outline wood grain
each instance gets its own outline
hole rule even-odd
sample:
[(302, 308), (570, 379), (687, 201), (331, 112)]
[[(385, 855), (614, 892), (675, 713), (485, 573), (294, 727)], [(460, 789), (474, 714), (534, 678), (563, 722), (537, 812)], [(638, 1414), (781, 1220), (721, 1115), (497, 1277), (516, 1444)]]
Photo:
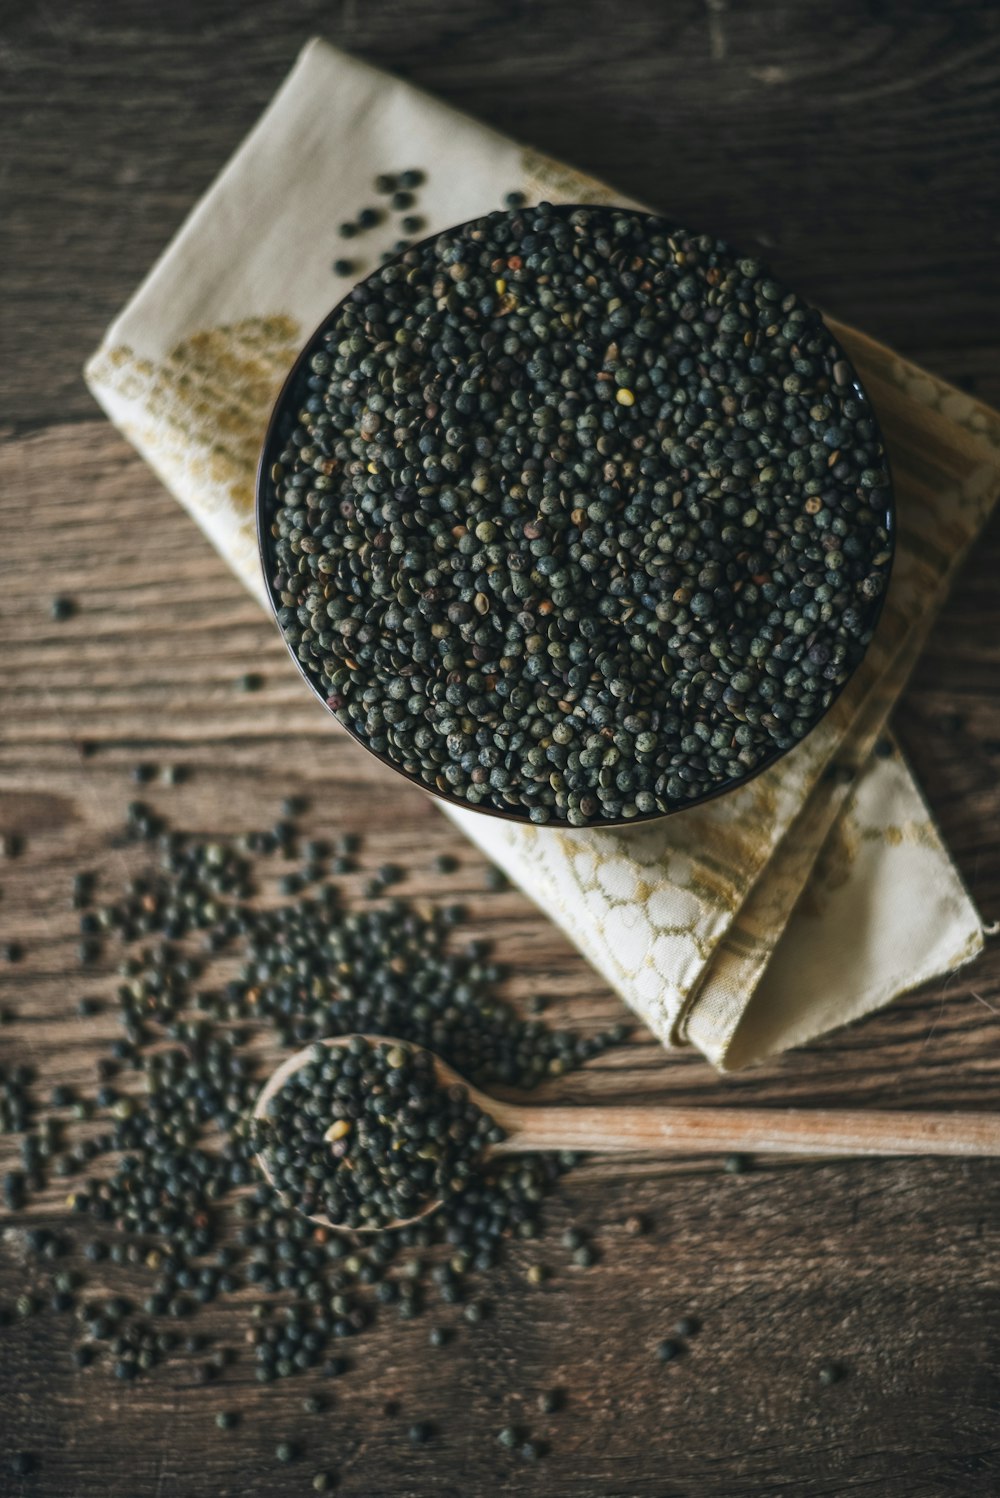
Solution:
[[(916, 5), (889, 0), (731, 5), (636, 0), (626, 11), (591, 0), (372, 1), (265, 6), (257, 0), (183, 0), (154, 14), (138, 0), (73, 0), (60, 6), (0, 4), (0, 347), (0, 828), (25, 835), (25, 853), (0, 863), (0, 927), (26, 947), (22, 964), (0, 967), (0, 997), (18, 1016), (0, 1035), (3, 1059), (31, 1059), (44, 1083), (87, 1081), (111, 1018), (76, 1019), (80, 993), (113, 993), (114, 973), (77, 974), (70, 879), (84, 865), (114, 890), (135, 855), (113, 845), (138, 760), (189, 767), (190, 783), (141, 793), (180, 824), (228, 832), (269, 824), (290, 789), (308, 792), (326, 830), (364, 830), (368, 867), (391, 858), (411, 870), (403, 891), (460, 896), (515, 969), (510, 995), (550, 994), (552, 1020), (594, 1029), (622, 1017), (622, 1008), (566, 942), (518, 893), (484, 894), (482, 861), (417, 789), (391, 782), (304, 694), (276, 633), (129, 448), (97, 415), (78, 372), (107, 323), (271, 95), (304, 39), (315, 30), (642, 198), (772, 255), (778, 270), (833, 311), (996, 404), (1000, 399), (996, 282), (1000, 18), (990, 0)], [(69, 1368), (67, 1322), (50, 1314), (0, 1331), (0, 1451), (36, 1450), (40, 1470), (22, 1484), (0, 1463), (0, 1494), (74, 1498), (187, 1498), (305, 1492), (316, 1467), (337, 1467), (351, 1497), (760, 1498), (765, 1495), (994, 1496), (1000, 1488), (1000, 1173), (991, 1161), (779, 1161), (730, 1177), (713, 1156), (669, 1160), (592, 1159), (569, 1177), (549, 1213), (556, 1229), (572, 1214), (592, 1221), (602, 1262), (579, 1271), (554, 1240), (516, 1248), (487, 1288), (496, 1313), (443, 1354), (427, 1349), (427, 1320), (375, 1328), (321, 1431), (301, 1413), (298, 1381), (260, 1388), (241, 1361), (208, 1398), (180, 1365), (127, 1390)], [(1000, 958), (995, 941), (974, 966), (811, 1048), (724, 1083), (698, 1058), (666, 1054), (644, 1036), (546, 1092), (554, 1101), (993, 1110), (1000, 1082)], [(994, 522), (970, 559), (894, 721), (946, 838), (986, 920), (1000, 918), (1000, 522)], [(553, 1441), (552, 1457), (530, 1468), (497, 1447), (495, 1431), (520, 1418)], [(22, 1226), (0, 1224), (0, 1305), (24, 1284)], [(705, 1324), (676, 1365), (657, 1365), (654, 1346), (688, 1310)], [(213, 1336), (240, 1339), (247, 1310), (230, 1304), (204, 1314)], [(300, 1468), (274, 1466), (274, 1441), (301, 1433), (309, 1452)], [(538, 1417), (534, 1395), (556, 1384), (568, 1389), (564, 1413)], [(245, 1415), (238, 1439), (215, 1432), (211, 1413), (226, 1404)], [(436, 1440), (414, 1451), (404, 1432), (416, 1417), (436, 1422)], [(844, 1383), (822, 1390), (815, 1371), (830, 1356), (849, 1367)], [(66, 1218), (55, 1184), (32, 1214), (53, 1226)], [(540, 1258), (556, 1271), (544, 1289), (525, 1291), (524, 1268)], [(58, 591), (78, 600), (76, 617), (56, 625), (47, 606)], [(632, 1239), (623, 1220), (645, 1210), (654, 1231)], [(435, 853), (458, 855), (453, 876), (432, 873)], [(265, 677), (258, 695), (237, 689), (248, 669)], [(93, 1291), (113, 1288), (101, 1266)]]

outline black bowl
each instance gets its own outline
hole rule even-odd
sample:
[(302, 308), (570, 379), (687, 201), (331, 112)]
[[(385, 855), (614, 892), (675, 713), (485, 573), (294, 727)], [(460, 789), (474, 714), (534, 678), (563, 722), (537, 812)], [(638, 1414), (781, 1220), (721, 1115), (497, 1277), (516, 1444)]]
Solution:
[[(334, 305), (306, 342), (291, 367), (274, 402), (261, 449), (255, 484), (255, 509), (257, 537), (266, 590), (276, 624), (280, 600), (276, 598), (272, 582), (276, 566), (270, 529), (275, 497), (270, 472), (290, 426), (295, 424), (291, 399), (307, 361), (314, 355), (324, 334), (337, 319), (350, 291)], [(778, 748), (742, 776), (734, 777), (701, 796), (682, 801), (668, 809), (621, 820), (597, 819), (576, 826), (595, 828), (629, 827), (660, 820), (704, 804), (749, 783), (800, 744), (828, 714), (864, 658), (864, 651), (848, 676), (833, 692), (829, 702), (800, 739), (787, 748)], [(286, 640), (291, 657), (301, 676), (326, 711), (368, 753), (396, 775), (401, 776), (431, 796), (457, 808), (526, 825), (574, 830), (573, 824), (555, 819), (548, 823), (533, 823), (528, 815), (515, 811), (469, 804), (460, 797), (442, 793), (374, 749), (335, 716), (318, 687)], [(871, 607), (870, 617), (873, 636), (880, 619), (894, 564), (896, 539), (896, 517), (893, 489), (890, 481), (884, 519), (891, 556), (886, 570), (886, 586)], [(875, 417), (874, 407), (843, 348), (826, 327), (831, 344), (852, 370), (852, 388)], [(477, 220), (468, 220), (445, 231), (437, 231), (411, 246), (417, 249), (445, 232), (454, 232)], [(356, 284), (362, 285), (385, 269), (381, 265)], [(561, 211), (569, 212), (579, 205), (558, 205)], [(887, 470), (890, 463), (880, 433)]]

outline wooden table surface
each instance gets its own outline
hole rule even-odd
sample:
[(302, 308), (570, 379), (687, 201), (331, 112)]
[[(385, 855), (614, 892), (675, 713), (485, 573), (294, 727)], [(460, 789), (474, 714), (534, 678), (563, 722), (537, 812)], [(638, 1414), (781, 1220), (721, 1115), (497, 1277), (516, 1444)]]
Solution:
[[(367, 864), (393, 858), (414, 868), (406, 891), (461, 893), (517, 971), (509, 992), (555, 994), (552, 1016), (585, 1028), (622, 1018), (621, 1004), (519, 893), (482, 894), (483, 863), (421, 793), (387, 780), (311, 703), (274, 630), (86, 393), (80, 368), (108, 322), (268, 101), (306, 37), (317, 32), (691, 223), (768, 254), (779, 272), (832, 311), (986, 400), (1000, 404), (1000, 342), (996, 266), (1000, 242), (1000, 15), (993, 0), (768, 0), (752, 5), (716, 0), (468, 0), (350, 0), (266, 5), (257, 0), (52, 0), (0, 4), (0, 403), (1, 827), (28, 840), (20, 858), (0, 861), (0, 925), (26, 948), (20, 965), (0, 964), (0, 998), (17, 1016), (0, 1034), (3, 1060), (31, 1060), (43, 1082), (88, 1080), (106, 1024), (74, 1018), (81, 991), (114, 992), (113, 972), (80, 978), (69, 879), (84, 864), (119, 883), (123, 856), (111, 846), (138, 761), (188, 766), (190, 783), (146, 796), (184, 826), (231, 831), (269, 824), (288, 790), (308, 791), (325, 830), (365, 829)], [(131, 1388), (69, 1367), (69, 1319), (49, 1314), (0, 1330), (0, 1493), (75, 1498), (199, 1498), (305, 1492), (316, 1467), (337, 1467), (345, 1495), (749, 1497), (753, 1495), (991, 1495), (1000, 1492), (1000, 1165), (929, 1160), (768, 1164), (734, 1177), (715, 1159), (589, 1162), (566, 1179), (549, 1219), (589, 1218), (603, 1255), (597, 1268), (561, 1271), (546, 1290), (525, 1294), (519, 1250), (489, 1280), (495, 1316), (446, 1355), (428, 1353), (425, 1322), (378, 1325), (320, 1429), (301, 1414), (302, 1381), (259, 1387), (245, 1358), (225, 1375), (225, 1402), (246, 1414), (240, 1438), (218, 1437), (209, 1400), (181, 1368), (164, 1368)], [(968, 968), (801, 1052), (725, 1082), (694, 1057), (666, 1054), (645, 1035), (552, 1092), (553, 1096), (992, 1108), (1000, 1079), (1000, 943)], [(984, 919), (1000, 918), (1000, 514), (971, 557), (893, 721)], [(551, 1436), (552, 1454), (532, 1468), (500, 1452), (494, 1432), (523, 1411)], [(23, 1218), (0, 1220), (0, 1304), (24, 1286)], [(651, 1352), (681, 1312), (704, 1322), (685, 1359), (664, 1369)], [(309, 1464), (276, 1469), (273, 1439), (302, 1429)], [(536, 1391), (558, 1383), (569, 1391), (566, 1411), (544, 1422), (532, 1416)], [(205, 1319), (219, 1335), (241, 1336), (247, 1309), (229, 1304)], [(29, 1214), (49, 1226), (66, 1221), (58, 1182)], [(413, 1417), (435, 1421), (435, 1441), (413, 1451), (404, 1432)], [(48, 602), (59, 591), (79, 601), (75, 618), (54, 624)], [(449, 879), (428, 873), (432, 854), (449, 849), (462, 863)], [(841, 1359), (848, 1377), (828, 1389), (816, 1377), (824, 1358)], [(621, 1224), (634, 1211), (648, 1212), (654, 1231), (633, 1240)], [(11, 1476), (7, 1451), (37, 1455), (33, 1477)], [(248, 668), (265, 677), (257, 696), (236, 689)]]

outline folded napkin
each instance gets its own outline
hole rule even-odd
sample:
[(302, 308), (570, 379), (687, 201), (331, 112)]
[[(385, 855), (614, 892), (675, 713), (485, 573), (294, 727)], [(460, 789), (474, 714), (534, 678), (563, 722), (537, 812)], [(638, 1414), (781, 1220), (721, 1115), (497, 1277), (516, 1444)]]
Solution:
[[(973, 958), (983, 944), (982, 925), (884, 725), (959, 561), (1000, 492), (1000, 416), (851, 330), (830, 322), (861, 374), (882, 423), (895, 478), (899, 523), (898, 553), (884, 613), (866, 660), (824, 721), (776, 766), (728, 796), (656, 823), (605, 832), (516, 825), (463, 810), (448, 811), (454, 821), (542, 907), (665, 1045), (692, 1043), (720, 1068), (740, 1067), (856, 1018), (911, 987)], [(266, 600), (253, 528), (254, 469), (271, 402), (298, 348), (350, 285), (330, 264), (344, 254), (366, 272), (402, 232), (387, 221), (357, 240), (337, 240), (337, 225), (371, 202), (374, 176), (416, 167), (426, 173), (417, 208), (430, 233), (492, 209), (513, 189), (534, 201), (627, 203), (609, 189), (484, 127), (398, 80), (314, 41), (308, 45), (271, 105), (112, 327), (85, 372), (97, 398), (256, 596)]]

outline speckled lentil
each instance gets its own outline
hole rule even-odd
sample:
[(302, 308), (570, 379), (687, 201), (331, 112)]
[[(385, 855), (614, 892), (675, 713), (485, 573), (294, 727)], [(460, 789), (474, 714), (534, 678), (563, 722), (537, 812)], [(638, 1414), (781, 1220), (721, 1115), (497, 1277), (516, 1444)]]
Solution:
[(746, 777), (806, 734), (858, 661), (870, 637), (891, 560), (888, 469), (872, 410), (818, 314), (753, 260), (647, 215), (606, 208), (559, 209), (546, 205), (495, 213), (409, 250), (355, 288), (315, 344), (279, 424), (269, 502), (276, 614), (290, 646), (338, 719), (370, 748), (431, 789), (473, 807), (572, 826), (663, 814)]

